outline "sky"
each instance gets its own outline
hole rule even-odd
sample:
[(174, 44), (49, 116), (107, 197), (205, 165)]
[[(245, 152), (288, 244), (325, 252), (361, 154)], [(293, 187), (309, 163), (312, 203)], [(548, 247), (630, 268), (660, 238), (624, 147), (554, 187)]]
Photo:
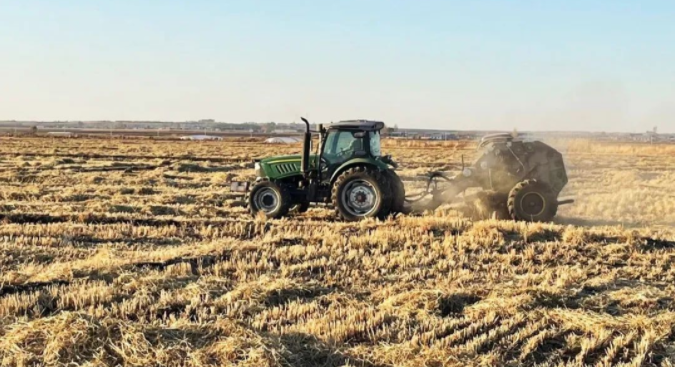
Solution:
[(146, 120), (183, 121), (209, 119), (225, 122), (295, 122), (302, 115), (317, 123), (359, 118), (381, 120), (391, 126), (459, 130), (556, 130), (642, 132), (657, 127), (660, 132), (675, 132), (675, 2), (607, 0), (510, 1), (370, 0), (312, 1), (289, 0), (193, 1), (0, 0), (0, 120)]

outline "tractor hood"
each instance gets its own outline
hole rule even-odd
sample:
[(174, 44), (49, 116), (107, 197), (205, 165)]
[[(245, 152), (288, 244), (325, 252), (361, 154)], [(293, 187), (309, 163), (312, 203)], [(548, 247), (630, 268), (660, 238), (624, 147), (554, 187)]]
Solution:
[[(279, 156), (269, 157), (262, 159), (258, 162), (259, 168), (256, 164), (256, 172), (257, 176), (273, 179), (285, 178), (288, 177), (301, 174), (301, 155), (289, 155), (285, 156)], [(318, 155), (310, 155), (310, 161), (309, 159), (310, 168), (315, 167), (315, 163)]]

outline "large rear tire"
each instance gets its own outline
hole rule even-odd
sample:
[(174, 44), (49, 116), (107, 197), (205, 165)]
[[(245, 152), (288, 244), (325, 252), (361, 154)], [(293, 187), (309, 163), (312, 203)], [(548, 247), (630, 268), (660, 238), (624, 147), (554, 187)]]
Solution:
[(340, 174), (333, 185), (331, 195), (332, 202), (339, 217), (347, 221), (357, 221), (366, 218), (377, 218), (384, 219), (389, 213), (392, 201), (391, 197), (389, 184), (383, 175), (376, 171), (362, 166), (359, 166), (348, 169)]
[(401, 213), (408, 214), (411, 210), (406, 210), (405, 205), (405, 187), (401, 179), (394, 170), (386, 170), (383, 174), (389, 183), (392, 195), (391, 208), (390, 213), (394, 214), (397, 213)]
[(282, 186), (270, 181), (260, 181), (253, 186), (248, 196), (248, 204), (250, 213), (255, 217), (259, 212), (263, 212), (266, 217), (272, 219), (277, 219), (287, 215), (291, 204), (291, 198), (288, 192)]
[(513, 220), (517, 220), (535, 222), (547, 222), (552, 220), (556, 214), (558, 205), (557, 200), (557, 195), (546, 185), (535, 180), (526, 180), (519, 183), (510, 191), (507, 204), (509, 215)]

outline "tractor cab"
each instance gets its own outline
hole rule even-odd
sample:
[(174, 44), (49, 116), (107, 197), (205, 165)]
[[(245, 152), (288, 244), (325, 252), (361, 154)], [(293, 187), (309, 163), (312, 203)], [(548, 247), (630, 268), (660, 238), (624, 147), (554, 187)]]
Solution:
[(320, 153), (319, 155), (321, 163), (321, 176), (323, 182), (333, 177), (335, 170), (345, 163), (357, 158), (373, 160), (377, 160), (381, 158), (380, 136), (380, 131), (384, 126), (384, 122), (363, 120), (352, 120), (350, 121), (343, 121), (329, 125), (326, 129), (320, 128), (321, 138)]

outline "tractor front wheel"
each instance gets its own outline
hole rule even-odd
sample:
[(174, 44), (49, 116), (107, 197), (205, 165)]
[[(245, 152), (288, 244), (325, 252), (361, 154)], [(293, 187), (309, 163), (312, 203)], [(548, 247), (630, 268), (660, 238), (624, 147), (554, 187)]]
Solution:
[(340, 175), (333, 184), (331, 196), (332, 202), (337, 212), (338, 216), (347, 221), (355, 221), (367, 218), (377, 218), (384, 219), (389, 213), (392, 199), (390, 193), (390, 187), (384, 176), (375, 170), (360, 166), (348, 169)]
[(250, 212), (254, 216), (261, 212), (268, 218), (275, 219), (285, 216), (288, 212), (291, 205), (291, 201), (290, 196), (284, 188), (273, 182), (269, 181), (262, 181), (255, 184), (248, 195), (248, 204)]
[(557, 195), (546, 185), (535, 180), (526, 180), (519, 183), (510, 191), (507, 204), (509, 215), (512, 219), (516, 220), (536, 222), (546, 222), (551, 221), (556, 214), (558, 205), (557, 200)]

